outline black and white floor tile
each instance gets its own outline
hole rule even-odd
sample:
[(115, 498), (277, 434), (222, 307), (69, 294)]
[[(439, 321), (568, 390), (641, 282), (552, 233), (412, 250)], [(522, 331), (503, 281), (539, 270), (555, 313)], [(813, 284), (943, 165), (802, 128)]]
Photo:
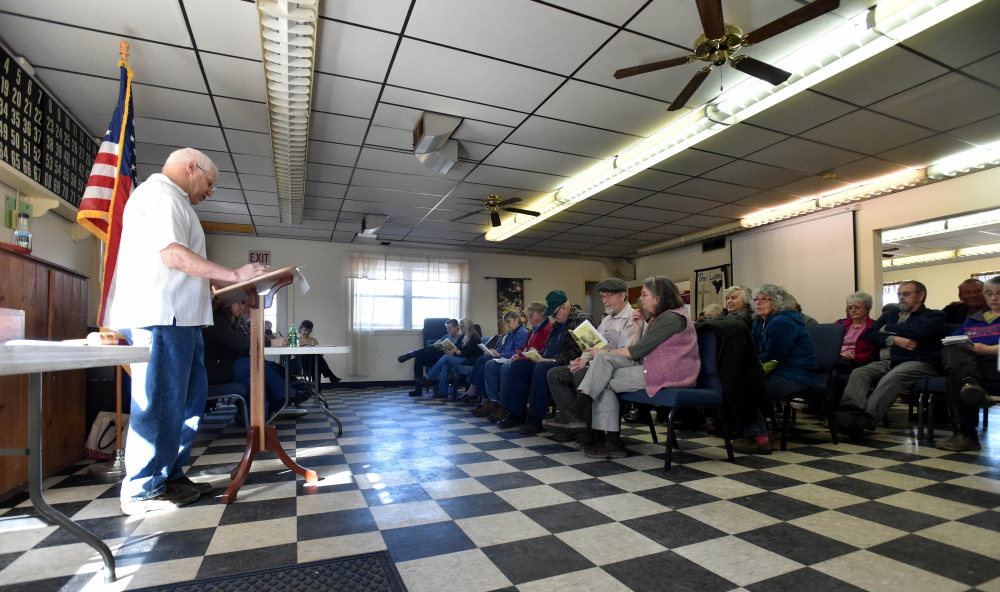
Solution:
[(181, 510), (138, 517), (120, 515), (117, 485), (89, 477), (82, 463), (46, 481), (46, 499), (106, 541), (117, 557), (119, 582), (103, 584), (100, 559), (91, 548), (37, 518), (25, 494), (0, 505), (0, 590), (121, 590), (387, 549), (410, 592), (517, 590), (521, 591), (714, 590), (882, 590), (903, 586), (909, 591), (1000, 590), (1000, 427), (983, 435), (982, 453), (950, 453), (916, 443), (902, 404), (892, 410), (892, 424), (868, 438), (831, 444), (828, 432), (809, 415), (799, 418), (787, 451), (726, 461), (721, 440), (698, 432), (682, 432), (673, 470), (663, 472), (663, 433), (654, 445), (647, 428), (625, 427), (630, 456), (619, 460), (594, 460), (543, 435), (527, 437), (502, 431), (469, 413), (469, 407), (426, 398), (410, 399), (402, 389), (337, 390), (330, 407), (344, 422), (344, 436), (335, 440), (328, 420), (320, 413), (277, 424), (279, 438), (294, 459), (319, 473), (319, 483), (306, 484), (269, 453), (259, 455), (236, 503), (223, 506), (220, 497), (245, 446), (245, 433), (230, 421), (233, 409), (225, 407), (205, 418), (188, 475), (216, 486), (212, 494)]

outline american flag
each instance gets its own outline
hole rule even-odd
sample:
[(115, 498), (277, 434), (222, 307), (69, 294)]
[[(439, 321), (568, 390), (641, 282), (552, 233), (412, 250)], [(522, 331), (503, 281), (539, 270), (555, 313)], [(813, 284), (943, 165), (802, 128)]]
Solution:
[(105, 243), (100, 304), (98, 310), (97, 323), (103, 327), (105, 309), (113, 282), (121, 233), (122, 215), (125, 205), (135, 186), (136, 166), (131, 84), (133, 73), (127, 63), (122, 59), (119, 63), (121, 74), (119, 99), (91, 172), (79, 209), (77, 221)]

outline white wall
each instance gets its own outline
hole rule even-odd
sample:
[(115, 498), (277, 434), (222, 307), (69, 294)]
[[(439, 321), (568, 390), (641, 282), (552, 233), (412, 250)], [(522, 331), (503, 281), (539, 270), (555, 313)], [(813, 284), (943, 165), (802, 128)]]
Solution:
[[(1000, 257), (993, 257), (973, 260), (961, 260), (951, 263), (924, 266), (898, 270), (886, 270), (883, 274), (883, 283), (910, 280), (916, 280), (924, 283), (927, 287), (928, 294), (926, 304), (930, 308), (935, 308), (939, 309), (952, 302), (958, 300), (958, 285), (963, 281), (970, 278), (973, 273), (1000, 270)], [(872, 293), (877, 302), (880, 294)]]
[(635, 261), (636, 269), (636, 281), (627, 282), (630, 287), (639, 285), (645, 278), (660, 275), (667, 277), (675, 282), (692, 280), (695, 270), (731, 264), (728, 240), (726, 248), (702, 254), (701, 243), (691, 245), (641, 258)]
[[(297, 323), (306, 318), (315, 322), (315, 334), (321, 343), (344, 344), (348, 342), (347, 282), (345, 278), (350, 251), (376, 251), (469, 258), (471, 267), (469, 316), (483, 327), (484, 334), (491, 335), (496, 331), (496, 283), (483, 277), (525, 277), (525, 301), (542, 300), (550, 290), (564, 289), (572, 303), (583, 303), (585, 281), (599, 281), (613, 275), (604, 264), (594, 261), (521, 256), (402, 246), (380, 247), (375, 246), (210, 234), (207, 238), (208, 255), (211, 260), (233, 267), (245, 264), (250, 249), (271, 251), (272, 267), (299, 266), (310, 285), (310, 291), (303, 296), (293, 296), (293, 317)], [(399, 364), (396, 359), (399, 354), (420, 346), (420, 331), (394, 331), (375, 334), (375, 347), (377, 359), (373, 365), (373, 375), (357, 380), (412, 380), (412, 363)], [(331, 356), (327, 360), (336, 374), (346, 379), (347, 358)]]

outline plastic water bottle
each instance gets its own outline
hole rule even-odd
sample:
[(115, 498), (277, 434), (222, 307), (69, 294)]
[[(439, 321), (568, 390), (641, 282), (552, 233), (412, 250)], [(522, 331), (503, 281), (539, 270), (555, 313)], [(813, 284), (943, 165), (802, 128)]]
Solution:
[(288, 335), (288, 347), (298, 347), (298, 336), (297, 331), (295, 325), (293, 325), (289, 328)]
[(17, 224), (15, 232), (15, 245), (31, 250), (31, 236), (29, 228), (29, 218), (27, 213), (20, 213), (18, 216)]

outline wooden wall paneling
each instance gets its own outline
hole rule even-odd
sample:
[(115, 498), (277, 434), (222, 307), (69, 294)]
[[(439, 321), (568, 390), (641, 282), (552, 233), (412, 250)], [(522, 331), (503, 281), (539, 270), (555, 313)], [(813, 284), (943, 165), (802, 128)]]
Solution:
[[(0, 431), (0, 447), (26, 448), (28, 443), (27, 410), (28, 377), (25, 375), (0, 377), (0, 425), (4, 426)], [(27, 456), (0, 456), (0, 492), (7, 492), (27, 482)]]

